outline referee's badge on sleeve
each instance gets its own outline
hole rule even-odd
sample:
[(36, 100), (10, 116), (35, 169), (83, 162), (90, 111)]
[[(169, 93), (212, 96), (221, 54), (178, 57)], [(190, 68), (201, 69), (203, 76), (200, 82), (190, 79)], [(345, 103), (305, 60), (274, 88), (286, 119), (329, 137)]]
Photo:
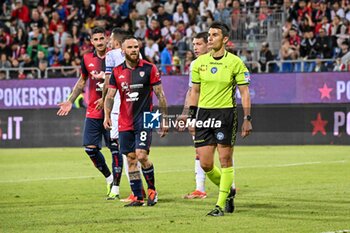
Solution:
[(251, 81), (250, 78), (250, 73), (248, 72), (244, 72), (244, 77), (246, 82), (250, 82)]

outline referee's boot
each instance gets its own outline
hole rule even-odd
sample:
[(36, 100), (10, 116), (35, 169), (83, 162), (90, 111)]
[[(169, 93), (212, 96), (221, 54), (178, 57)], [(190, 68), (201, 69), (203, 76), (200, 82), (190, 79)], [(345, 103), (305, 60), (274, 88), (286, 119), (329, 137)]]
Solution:
[(224, 213), (220, 206), (215, 206), (215, 208), (207, 214), (207, 216), (211, 216), (215, 217), (224, 216)]
[(226, 200), (225, 207), (225, 212), (229, 213), (233, 213), (235, 209), (234, 203), (234, 199), (236, 194), (236, 189), (231, 188), (230, 191), (230, 192)]

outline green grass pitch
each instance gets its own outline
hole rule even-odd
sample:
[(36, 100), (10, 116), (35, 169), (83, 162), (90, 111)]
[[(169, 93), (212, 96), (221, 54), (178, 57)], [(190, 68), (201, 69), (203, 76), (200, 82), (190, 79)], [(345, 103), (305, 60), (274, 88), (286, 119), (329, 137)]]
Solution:
[[(207, 180), (206, 185), (209, 198), (202, 200), (184, 200), (182, 196), (194, 189), (194, 150), (190, 147), (152, 147), (151, 160), (155, 163), (156, 175), (156, 183), (159, 194), (159, 202), (155, 207), (124, 208), (120, 201), (105, 201), (105, 180), (93, 166), (82, 148), (11, 149), (0, 149), (0, 232), (159, 232), (240, 232), (317, 233), (350, 230), (350, 146), (237, 146), (235, 150), (236, 184), (239, 190), (235, 200), (237, 212), (217, 218), (208, 217), (204, 215), (214, 207), (218, 192), (217, 188)], [(129, 195), (130, 190), (124, 175), (121, 185), (121, 194), (124, 198)], [(110, 165), (110, 152), (104, 149), (105, 156)]]

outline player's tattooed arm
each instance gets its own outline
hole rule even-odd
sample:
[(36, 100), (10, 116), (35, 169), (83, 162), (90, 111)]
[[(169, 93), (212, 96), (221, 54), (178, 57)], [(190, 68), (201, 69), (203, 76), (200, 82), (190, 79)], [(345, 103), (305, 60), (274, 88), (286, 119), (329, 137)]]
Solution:
[(162, 116), (167, 116), (167, 101), (161, 84), (153, 86), (153, 90), (158, 99), (159, 103), (159, 105), (161, 112), (164, 115)]
[(114, 97), (116, 93), (117, 90), (115, 89), (109, 88), (107, 92), (107, 95), (104, 102), (104, 111), (105, 115), (104, 119), (104, 123), (103, 123), (105, 128), (107, 129), (111, 129), (112, 126), (111, 117), (110, 117), (112, 109), (113, 109), (114, 101)]
[(192, 88), (190, 86), (186, 94), (184, 105), (182, 113), (182, 115), (186, 116), (187, 115), (188, 115), (189, 106), (189, 102), (191, 91)]
[(57, 113), (57, 115), (61, 116), (65, 116), (68, 115), (72, 108), (72, 106), (77, 97), (81, 94), (85, 86), (86, 82), (86, 81), (81, 75), (79, 79), (77, 82), (74, 87), (72, 92), (69, 98), (64, 102), (58, 104), (59, 108), (60, 107)]
[(104, 102), (107, 95), (108, 89), (108, 88), (110, 77), (110, 75), (109, 74), (105, 74), (104, 84), (103, 86), (102, 95), (102, 99)]
[(161, 84), (153, 86), (153, 89), (158, 99), (159, 103), (159, 107), (163, 117), (162, 116), (161, 128), (159, 133), (160, 135), (160, 137), (164, 137), (168, 133), (169, 127), (167, 123), (168, 122), (167, 118), (168, 114), (167, 109), (167, 103), (165, 95)]
[[(191, 88), (190, 86), (186, 94), (184, 105), (181, 115), (178, 116), (176, 120), (179, 122), (185, 122), (188, 117), (189, 111), (189, 101), (191, 93)], [(184, 131), (185, 129), (185, 127), (181, 127), (181, 124), (177, 124), (177, 129), (180, 131)]]
[(114, 98), (117, 90), (115, 89), (109, 88), (107, 94), (107, 96), (106, 96), (104, 104), (105, 114), (108, 114), (109, 117), (112, 110), (114, 103)]
[(69, 101), (73, 104), (76, 99), (82, 92), (86, 84), (86, 81), (81, 75), (79, 79), (77, 82), (74, 87), (72, 92), (68, 100)]

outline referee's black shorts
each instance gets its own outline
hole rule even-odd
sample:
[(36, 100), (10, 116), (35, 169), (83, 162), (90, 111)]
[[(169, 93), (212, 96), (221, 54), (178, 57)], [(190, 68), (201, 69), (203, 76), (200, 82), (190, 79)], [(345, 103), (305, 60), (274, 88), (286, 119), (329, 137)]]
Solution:
[[(236, 108), (211, 109), (207, 109), (199, 108), (197, 114), (195, 132), (195, 138), (194, 142), (196, 148), (208, 145), (215, 145), (220, 144), (233, 146), (235, 142), (236, 138), (238, 122), (237, 117), (237, 112)], [(198, 124), (198, 121), (202, 121), (203, 124)], [(218, 121), (222, 124), (219, 127)], [(205, 123), (203, 123), (207, 121), (211, 123)]]

